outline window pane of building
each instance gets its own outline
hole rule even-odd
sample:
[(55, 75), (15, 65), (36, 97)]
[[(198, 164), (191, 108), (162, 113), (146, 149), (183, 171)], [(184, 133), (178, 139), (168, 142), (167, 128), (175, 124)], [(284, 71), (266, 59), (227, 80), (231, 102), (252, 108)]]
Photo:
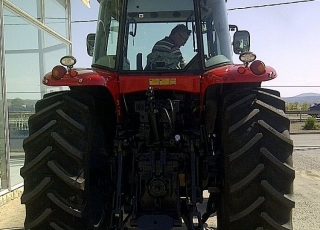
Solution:
[[(0, 150), (0, 191), (3, 189), (7, 188), (7, 181), (5, 180), (6, 176), (6, 158), (5, 153), (6, 153), (5, 149), (5, 145), (4, 128), (5, 127), (3, 113), (3, 101), (2, 94), (0, 94), (0, 104), (1, 102), (0, 109)], [(1, 73), (0, 73), (0, 83), (2, 84), (1, 78), (2, 80)]]
[(40, 92), (40, 86), (41, 80), (40, 76), (39, 55), (38, 53), (10, 53), (6, 55), (6, 71), (7, 91), (8, 99), (12, 99), (19, 98), (23, 100), (30, 99), (41, 99)]
[(38, 18), (38, 7), (37, 7), (41, 1), (42, 0), (10, 0), (8, 1), (12, 3), (30, 15), (35, 18)]
[[(5, 152), (6, 154), (5, 147), (5, 136), (4, 138), (5, 123), (3, 113), (4, 115), (4, 101), (2, 95), (4, 94), (0, 93), (0, 191), (3, 189), (7, 188), (7, 181), (5, 180), (6, 174), (6, 159)], [(2, 87), (3, 71), (4, 70), (0, 70), (0, 83)], [(2, 49), (0, 53), (0, 64), (1, 62)], [(1, 68), (4, 66), (0, 65), (0, 69)], [(1, 47), (0, 48), (1, 50), (2, 48)]]
[[(64, 87), (47, 87), (42, 84), (42, 78), (46, 73), (51, 71), (54, 66), (59, 64), (60, 58), (68, 54), (69, 50), (69, 45), (64, 43), (45, 31), (33, 25), (22, 17), (17, 15), (6, 9), (4, 10), (4, 21), (5, 49), (5, 66), (6, 70), (5, 77), (7, 84), (7, 105), (9, 117), (9, 134), (10, 156), (10, 182), (12, 187), (24, 181), (20, 175), (20, 169), (24, 164), (24, 158), (23, 141), (28, 135), (28, 119), (35, 111), (35, 105), (36, 101), (42, 98), (44, 94), (54, 91), (64, 90)], [(67, 35), (65, 1), (57, 0), (44, 1), (47, 5), (46, 12), (50, 15), (48, 22), (52, 22), (51, 28), (57, 30), (58, 34)], [(2, 127), (0, 127), (0, 144), (1, 142), (1, 134), (3, 135)], [(57, 20), (50, 20), (51, 16), (59, 19), (57, 24)]]
[(68, 24), (66, 6), (66, 0), (46, 0), (45, 2), (44, 0), (45, 8), (45, 24), (49, 27), (54, 30), (61, 35), (65, 37), (67, 37), (67, 32)]
[(2, 18), (3, 12), (3, 8), (0, 7), (0, 38), (0, 87), (1, 85), (0, 92), (0, 192), (8, 187), (6, 177), (7, 166), (6, 161), (6, 154), (5, 139), (5, 135), (4, 137), (6, 123), (5, 122), (4, 115), (6, 103), (5, 98), (3, 98), (4, 92), (3, 82), (4, 76), (4, 54), (5, 56), (3, 44), (4, 42), (4, 34), (2, 33), (3, 29), (3, 16)]
[(39, 41), (38, 32), (37, 28), (31, 25), (21, 17), (18, 15), (16, 15), (7, 10), (4, 10), (4, 26), (5, 34), (4, 32), (5, 40), (6, 50), (12, 50), (33, 49), (37, 49)]

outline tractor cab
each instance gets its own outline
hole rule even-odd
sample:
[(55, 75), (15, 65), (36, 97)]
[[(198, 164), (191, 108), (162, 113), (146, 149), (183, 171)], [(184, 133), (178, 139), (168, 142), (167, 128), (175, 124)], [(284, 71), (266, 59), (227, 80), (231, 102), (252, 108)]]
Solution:
[[(100, 0), (100, 9), (96, 34), (89, 34), (87, 38), (87, 50), (89, 55), (93, 57), (92, 67), (124, 72), (168, 72), (176, 71), (199, 72), (228, 63), (232, 63), (232, 53), (230, 35), (231, 28), (237, 30), (237, 26), (229, 26), (227, 22), (226, 5), (226, 0), (104, 0)], [(249, 50), (249, 34), (243, 31), (239, 31), (234, 34), (238, 41), (235, 49), (238, 54)], [(183, 28), (188, 32), (174, 30), (178, 27)]]

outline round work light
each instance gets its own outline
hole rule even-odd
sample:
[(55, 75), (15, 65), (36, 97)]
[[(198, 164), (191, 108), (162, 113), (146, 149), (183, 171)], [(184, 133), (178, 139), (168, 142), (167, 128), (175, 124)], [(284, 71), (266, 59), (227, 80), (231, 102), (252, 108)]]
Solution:
[(244, 52), (240, 54), (239, 58), (242, 62), (247, 63), (254, 61), (256, 59), (256, 55), (254, 53), (250, 52)]

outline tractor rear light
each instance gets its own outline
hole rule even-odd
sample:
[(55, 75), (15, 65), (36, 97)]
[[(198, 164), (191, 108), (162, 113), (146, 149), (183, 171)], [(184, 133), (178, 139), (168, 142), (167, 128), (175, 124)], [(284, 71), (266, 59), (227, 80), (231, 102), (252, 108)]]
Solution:
[(242, 66), (240, 67), (239, 67), (237, 71), (238, 71), (239, 74), (244, 74), (246, 72), (246, 68)]
[(266, 72), (266, 68), (265, 64), (261, 61), (259, 60), (255, 60), (257, 61), (252, 62), (250, 66), (250, 70), (256, 75), (261, 75), (265, 73)]
[(57, 80), (60, 80), (67, 72), (66, 68), (60, 65), (55, 66), (52, 70), (52, 77)]
[(70, 70), (69, 75), (72, 77), (76, 77), (78, 74), (79, 73), (75, 70)]

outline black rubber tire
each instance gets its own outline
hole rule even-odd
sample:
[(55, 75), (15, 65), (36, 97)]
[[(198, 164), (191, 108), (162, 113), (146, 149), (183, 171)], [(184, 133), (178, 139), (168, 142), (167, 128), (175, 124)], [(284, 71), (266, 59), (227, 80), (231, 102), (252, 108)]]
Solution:
[(36, 112), (29, 120), (29, 136), (24, 141), (23, 145), (25, 152), (25, 163), (20, 172), (24, 180), (24, 190), (21, 201), (26, 207), (25, 229), (98, 229), (105, 228), (108, 218), (106, 207), (112, 205), (112, 198), (109, 194), (112, 186), (108, 186), (108, 158), (106, 152), (107, 146), (103, 131), (95, 113), (95, 104), (92, 96), (80, 92), (64, 91), (46, 95), (42, 100), (38, 101), (35, 108)]
[(225, 184), (222, 192), (221, 201), (217, 214), (218, 222), (218, 229), (223, 230), (292, 229), (292, 210), (295, 204), (293, 200), (293, 182), (295, 175), (292, 161), (293, 143), (289, 136), (290, 121), (284, 114), (285, 105), (278, 92), (260, 88), (255, 89), (244, 89), (229, 93), (224, 97), (221, 122), (222, 122), (223, 167)]

